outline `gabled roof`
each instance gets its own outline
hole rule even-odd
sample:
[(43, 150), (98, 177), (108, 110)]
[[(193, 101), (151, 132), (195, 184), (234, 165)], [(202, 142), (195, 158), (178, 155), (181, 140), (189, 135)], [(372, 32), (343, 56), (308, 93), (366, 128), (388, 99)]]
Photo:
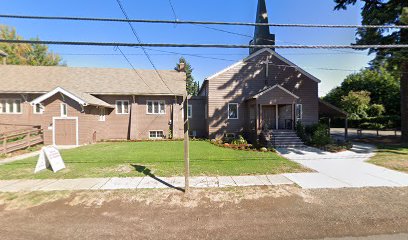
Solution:
[(276, 88), (278, 88), (282, 90), (293, 97), (297, 99), (299, 98), (299, 97), (288, 90), (280, 85), (277, 84), (273, 86), (263, 90), (255, 95), (249, 98), (249, 99), (253, 99), (258, 98), (268, 92)]
[(334, 117), (347, 117), (348, 115), (348, 113), (337, 107), (321, 99), (319, 99), (319, 114), (322, 115)]
[(32, 101), (31, 102), (32, 105), (38, 104), (51, 97), (59, 93), (63, 94), (68, 97), (79, 103), (80, 105), (85, 106), (91, 105), (96, 106), (106, 107), (109, 108), (113, 108), (111, 105), (105, 102), (100, 99), (93, 96), (89, 94), (85, 93), (75, 90), (70, 89), (70, 90), (65, 89), (60, 87), (57, 87), (51, 91), (40, 96)]
[(320, 80), (304, 70), (295, 64), (279, 54), (272, 50), (267, 48), (263, 48), (265, 49), (260, 49), (260, 50), (241, 60), (234, 64), (222, 70), (207, 78), (207, 80), (210, 80), (228, 71), (233, 68), (245, 63), (247, 61), (265, 52), (267, 52), (273, 55), (290, 66), (291, 66), (297, 69), (297, 70), (311, 79), (316, 82), (318, 83), (322, 82)]
[(175, 95), (182, 96), (186, 94), (186, 76), (184, 72), (180, 72), (173, 70), (159, 70), (160, 75), (163, 77), (165, 84), (160, 78), (155, 70), (139, 70), (114, 68), (86, 68), (74, 67), (52, 66), (33, 66), (11, 65), (0, 65), (0, 92), (5, 93), (46, 93), (58, 87), (69, 89), (74, 89), (83, 93), (98, 95)]

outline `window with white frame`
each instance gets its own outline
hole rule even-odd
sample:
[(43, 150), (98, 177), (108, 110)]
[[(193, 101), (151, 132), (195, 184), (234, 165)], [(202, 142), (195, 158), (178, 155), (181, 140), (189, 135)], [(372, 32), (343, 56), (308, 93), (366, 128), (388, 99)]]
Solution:
[(43, 114), (44, 110), (44, 106), (42, 104), (38, 103), (39, 104), (35, 104), (33, 107), (33, 113), (36, 114)]
[(149, 131), (149, 138), (152, 139), (162, 139), (164, 138), (164, 134), (162, 130), (158, 131), (156, 130), (154, 131)]
[(165, 101), (163, 100), (147, 100), (147, 111), (146, 109), (147, 114), (165, 114)]
[(99, 108), (99, 121), (104, 121), (106, 120), (106, 116), (104, 115), (106, 115), (106, 111), (105, 108), (101, 107), (103, 108)]
[(303, 116), (303, 109), (302, 104), (296, 104), (295, 108), (295, 112), (296, 122), (301, 121)]
[(67, 117), (67, 104), (65, 103), (61, 103), (60, 108), (61, 117)]
[(22, 108), (21, 103), (22, 103), (21, 99), (0, 99), (0, 113), (3, 114), (21, 114), (22, 112)]
[(192, 118), (193, 114), (192, 113), (192, 107), (193, 109), (192, 105), (189, 104), (187, 108), (187, 114), (188, 118)]
[(129, 101), (127, 100), (116, 100), (116, 114), (129, 114)]
[(238, 103), (229, 103), (228, 106), (228, 119), (238, 119)]

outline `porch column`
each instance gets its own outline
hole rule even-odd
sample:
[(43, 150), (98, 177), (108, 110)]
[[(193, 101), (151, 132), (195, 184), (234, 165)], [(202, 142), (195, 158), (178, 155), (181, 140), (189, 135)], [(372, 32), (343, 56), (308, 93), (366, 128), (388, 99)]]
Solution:
[(280, 105), (276, 104), (276, 130), (280, 129), (279, 128), (279, 121), (278, 123), (279, 119), (279, 109), (278, 111), (279, 106)]
[(345, 140), (349, 139), (348, 138), (348, 117), (346, 117), (345, 120)]
[(258, 128), (259, 126), (258, 130), (262, 130), (262, 104), (259, 104), (259, 117), (258, 115), (259, 119), (258, 117), (259, 121), (259, 125)]
[(255, 130), (257, 133), (259, 124), (258, 122), (259, 120), (258, 111), (258, 104), (256, 99), (255, 103), (255, 107), (254, 105), (255, 111)]
[(292, 130), (296, 129), (295, 128), (295, 123), (296, 125), (295, 118), (295, 105), (293, 102), (291, 108), (292, 106)]

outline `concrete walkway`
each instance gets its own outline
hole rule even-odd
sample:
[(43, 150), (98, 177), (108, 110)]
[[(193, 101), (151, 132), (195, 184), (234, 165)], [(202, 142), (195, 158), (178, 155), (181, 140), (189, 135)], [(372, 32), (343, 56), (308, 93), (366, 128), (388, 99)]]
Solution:
[(355, 143), (353, 148), (349, 151), (334, 153), (326, 152), (310, 147), (302, 149), (278, 149), (279, 153), (283, 156), (318, 172), (314, 173), (305, 173), (283, 174), (288, 178), (303, 188), (309, 189), (318, 188), (335, 188), (358, 187), (399, 187), (408, 186), (408, 174), (403, 173), (381, 167), (365, 162), (374, 155), (375, 147), (371, 145)]
[[(128, 189), (143, 189), (166, 188), (173, 188), (181, 191), (184, 186), (184, 177), (176, 177), (164, 178), (152, 176), (148, 176), (144, 177), (120, 178), (95, 178), (73, 179), (56, 179), (34, 180), (0, 180), (0, 192), (45, 191), (76, 190), (105, 190)], [(282, 175), (259, 175), (257, 176), (237, 176), (215, 177), (194, 177), (190, 178), (190, 186), (194, 188), (214, 188), (250, 186), (265, 186), (288, 185), (294, 183)]]

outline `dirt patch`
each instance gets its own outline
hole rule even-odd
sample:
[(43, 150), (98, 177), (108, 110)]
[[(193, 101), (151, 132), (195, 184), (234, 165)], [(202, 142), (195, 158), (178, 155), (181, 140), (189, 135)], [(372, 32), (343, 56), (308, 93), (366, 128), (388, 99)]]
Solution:
[[(311, 239), (328, 237), (363, 236), (408, 232), (408, 188), (376, 188), (325, 190), (303, 190), (293, 187), (269, 187), (218, 189), (197, 189), (187, 196), (175, 190), (114, 191), (104, 192), (72, 192), (58, 199), (51, 197), (45, 203), (31, 207), (1, 209), (7, 207), (9, 203), (17, 201), (21, 196), (10, 197), (0, 206), (0, 239), (82, 239)], [(2, 199), (6, 196), (1, 194)]]

